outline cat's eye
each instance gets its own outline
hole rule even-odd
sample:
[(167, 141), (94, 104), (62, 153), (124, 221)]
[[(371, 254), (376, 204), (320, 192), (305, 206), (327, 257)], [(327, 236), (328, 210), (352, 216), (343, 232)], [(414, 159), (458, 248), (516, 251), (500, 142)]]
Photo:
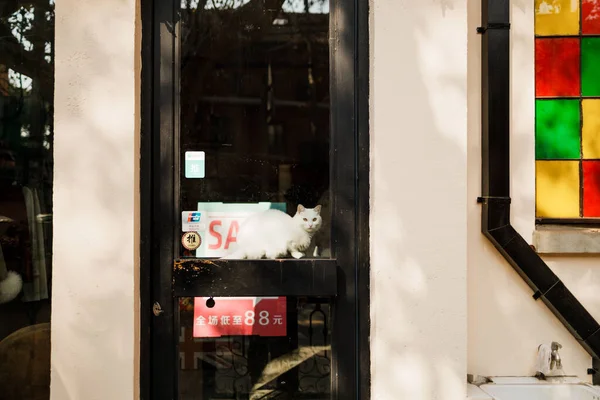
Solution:
[(314, 222), (318, 219), (315, 218), (313, 218), (313, 222)]
[(307, 218), (303, 218), (304, 221), (308, 221)]

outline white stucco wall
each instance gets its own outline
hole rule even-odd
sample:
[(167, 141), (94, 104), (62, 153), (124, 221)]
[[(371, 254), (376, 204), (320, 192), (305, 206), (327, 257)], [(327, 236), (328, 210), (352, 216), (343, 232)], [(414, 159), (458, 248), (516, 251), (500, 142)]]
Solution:
[[(464, 399), (466, 374), (501, 375), (531, 375), (538, 344), (555, 340), (563, 344), (562, 354), (565, 371), (589, 379), (584, 373), (592, 360), (543, 304), (532, 300), (531, 291), (480, 233), (480, 209), (475, 200), (480, 193), (480, 37), (474, 32), (480, 21), (479, 1), (458, 0), (372, 0), (371, 5), (371, 121), (372, 399)], [(137, 110), (139, 48), (135, 41), (136, 12), (134, 0), (62, 0), (57, 3), (56, 46), (54, 248), (52, 336), (52, 400), (132, 399), (136, 397), (137, 352), (136, 219), (139, 116)], [(534, 226), (533, 56), (533, 0), (514, 0), (512, 12), (512, 169), (513, 225), (528, 240)], [(553, 257), (546, 261), (596, 318), (600, 319), (598, 258)]]
[(52, 400), (82, 400), (133, 399), (136, 392), (135, 376), (136, 372), (137, 324), (134, 309), (137, 302), (134, 278), (137, 249), (134, 237), (138, 234), (134, 221), (138, 188), (136, 180), (138, 162), (136, 88), (139, 83), (134, 65), (139, 57), (135, 50), (135, 0), (61, 0), (56, 2), (56, 73), (55, 113), (54, 250), (52, 329), (51, 396)]
[[(578, 375), (581, 379), (592, 380), (585, 372), (591, 365), (591, 358), (541, 301), (533, 301), (531, 290), (480, 233), (480, 208), (475, 201), (480, 192), (480, 38), (475, 31), (481, 20), (480, 1), (469, 1), (469, 129), (468, 230), (469, 234), (468, 293), (468, 316), (469, 326), (468, 367), (469, 373), (485, 375), (532, 375), (538, 344), (559, 341), (563, 346), (561, 354), (565, 373)], [(511, 176), (512, 224), (530, 244), (534, 227), (535, 190), (534, 115), (534, 67), (533, 0), (513, 0), (511, 12)], [(597, 257), (554, 257), (545, 259), (554, 271), (596, 319), (600, 320), (600, 276)]]
[(466, 0), (376, 0), (371, 2), (371, 93), (370, 101), (371, 123), (371, 307), (372, 399), (465, 399), (467, 351), (467, 224), (467, 53), (467, 17)]

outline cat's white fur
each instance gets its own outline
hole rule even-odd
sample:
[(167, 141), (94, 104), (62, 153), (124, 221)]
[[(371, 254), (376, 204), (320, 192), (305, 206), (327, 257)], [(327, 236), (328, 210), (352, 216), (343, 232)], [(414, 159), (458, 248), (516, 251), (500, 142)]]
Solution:
[(21, 291), (23, 284), (21, 276), (17, 273), (13, 271), (9, 271), (5, 279), (0, 281), (0, 304), (5, 303), (11, 301), (18, 296)]
[(320, 228), (323, 221), (320, 215), (321, 207), (320, 204), (311, 209), (298, 205), (296, 214), (292, 217), (284, 212), (275, 209), (271, 209), (252, 215), (241, 224), (236, 240), (238, 246), (237, 250), (222, 258), (231, 259), (259, 259), (263, 258), (274, 259), (287, 257), (288, 253), (293, 257), (297, 259), (304, 257), (304, 253), (310, 245), (313, 236)]

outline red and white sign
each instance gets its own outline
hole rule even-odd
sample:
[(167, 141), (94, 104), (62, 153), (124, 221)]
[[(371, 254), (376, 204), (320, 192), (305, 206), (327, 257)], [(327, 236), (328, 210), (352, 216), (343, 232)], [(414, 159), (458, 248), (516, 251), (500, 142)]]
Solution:
[(285, 203), (273, 203), (269, 202), (247, 203), (198, 202), (198, 211), (182, 213), (182, 220), (186, 221), (189, 220), (194, 223), (193, 227), (198, 229), (191, 229), (192, 225), (183, 225), (184, 231), (196, 231), (201, 235), (202, 242), (195, 255), (200, 258), (219, 258), (237, 250), (237, 235), (240, 227), (244, 220), (255, 213), (274, 208), (285, 210)]
[(286, 336), (286, 297), (213, 297), (214, 305), (211, 309), (207, 306), (208, 297), (195, 297), (194, 302), (194, 316), (193, 337), (217, 337), (229, 335)]
[(215, 256), (219, 257), (224, 255), (233, 250), (236, 243), (237, 235), (240, 224), (252, 213), (232, 213), (228, 214), (220, 213), (209, 213), (210, 222), (208, 224), (207, 246), (205, 250), (205, 256)]

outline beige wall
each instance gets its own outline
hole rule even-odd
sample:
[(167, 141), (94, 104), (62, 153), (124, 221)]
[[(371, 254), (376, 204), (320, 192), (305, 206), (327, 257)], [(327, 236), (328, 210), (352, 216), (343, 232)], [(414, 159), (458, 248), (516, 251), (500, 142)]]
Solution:
[[(479, 1), (450, 0), (373, 0), (371, 6), (371, 101), (372, 371), (372, 399), (464, 399), (466, 372), (488, 375), (531, 375), (537, 345), (557, 339), (563, 345), (562, 356), (566, 372), (584, 377), (590, 358), (542, 303), (532, 301), (530, 290), (480, 233), (480, 209), (475, 202), (480, 190), (480, 37), (474, 34), (480, 20)], [(140, 53), (134, 38), (136, 15), (134, 0), (62, 0), (57, 3), (56, 45), (55, 156), (55, 230), (52, 341), (52, 400), (132, 399), (136, 397), (137, 350), (136, 233), (138, 131), (136, 65)], [(534, 226), (533, 58), (533, 1), (513, 0), (512, 163), (513, 225), (529, 240)], [(600, 320), (600, 274), (595, 272), (596, 258), (552, 258), (547, 261), (596, 318)]]
[(372, 399), (465, 399), (467, 351), (467, 225), (467, 158), (467, 17), (465, 0), (373, 0), (371, 4), (371, 197), (372, 395)]
[[(480, 1), (469, 1), (469, 129), (468, 228), (469, 234), (468, 279), (468, 329), (468, 373), (487, 375), (532, 375), (538, 344), (559, 341), (563, 346), (561, 353), (566, 374), (577, 374), (581, 379), (590, 380), (585, 371), (591, 365), (591, 358), (541, 301), (533, 301), (531, 290), (480, 233), (480, 208), (474, 200), (480, 193), (480, 37), (474, 32), (481, 20)], [(534, 227), (535, 187), (534, 162), (534, 117), (533, 0), (513, 0), (511, 12), (511, 94), (511, 177), (512, 223), (525, 239), (531, 242)], [(553, 270), (591, 313), (600, 321), (600, 276), (597, 257), (555, 257), (546, 259)]]
[(134, 0), (61, 0), (56, 2), (56, 49), (54, 234), (51, 399), (56, 400), (105, 400), (132, 399), (136, 390), (134, 381), (136, 340), (134, 331), (137, 321), (134, 314), (135, 290), (134, 278), (136, 247), (134, 240), (137, 230), (134, 224), (137, 164), (136, 108), (134, 62), (136, 58), (134, 32), (136, 16)]

